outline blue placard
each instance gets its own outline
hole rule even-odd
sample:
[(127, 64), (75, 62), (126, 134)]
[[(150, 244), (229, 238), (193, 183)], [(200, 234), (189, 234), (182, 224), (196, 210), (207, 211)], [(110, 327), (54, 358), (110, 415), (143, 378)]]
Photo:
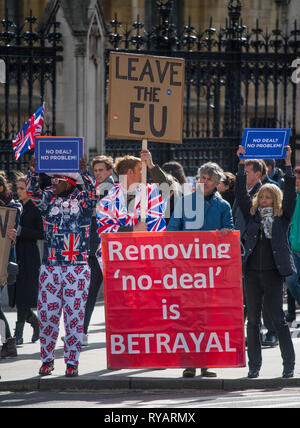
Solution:
[(290, 136), (291, 129), (271, 129), (269, 128), (265, 129), (261, 129), (245, 128), (243, 136), (242, 145), (244, 146), (246, 151), (246, 155), (241, 155), (240, 158), (249, 159), (284, 159), (286, 155), (286, 149), (283, 148), (288, 145)]
[(35, 137), (35, 150), (36, 164), (35, 171), (38, 173), (70, 173), (79, 172), (79, 161), (83, 156), (83, 151), (84, 139), (77, 137)]

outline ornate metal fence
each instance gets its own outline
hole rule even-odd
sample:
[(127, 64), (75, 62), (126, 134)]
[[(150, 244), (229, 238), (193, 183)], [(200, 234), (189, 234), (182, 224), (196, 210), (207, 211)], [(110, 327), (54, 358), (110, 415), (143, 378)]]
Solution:
[(46, 94), (50, 102), (46, 107), (48, 119), (44, 126), (44, 133), (55, 135), (56, 111), (56, 63), (62, 59), (60, 53), (63, 49), (60, 45), (61, 35), (57, 30), (59, 24), (54, 21), (45, 27), (39, 26), (36, 19), (31, 12), (22, 25), (17, 25), (6, 17), (0, 21), (0, 58), (5, 64), (5, 84), (0, 84), (0, 169), (4, 169), (10, 174), (12, 170), (20, 170), (27, 166), (30, 154), (23, 155), (17, 163), (12, 152), (12, 140), (26, 121), (44, 102)]
[[(162, 163), (169, 160), (176, 160), (182, 163), (187, 175), (194, 175), (201, 164), (209, 160), (217, 162), (226, 170), (234, 170), (236, 166), (236, 158), (235, 153), (245, 127), (288, 127), (292, 129), (291, 145), (295, 150), (297, 133), (296, 112), (296, 85), (291, 78), (293, 72), (292, 63), (300, 54), (300, 29), (295, 22), (293, 31), (284, 33), (277, 25), (273, 31), (261, 30), (258, 19), (254, 29), (247, 29), (242, 20), (242, 5), (240, 0), (230, 0), (228, 6), (228, 18), (224, 27), (218, 31), (214, 28), (212, 18), (208, 29), (197, 31), (192, 25), (191, 18), (181, 34), (170, 21), (172, 0), (165, 2), (157, 0), (157, 8), (159, 15), (159, 25), (147, 34), (139, 18), (130, 26), (123, 27), (116, 14), (112, 21), (109, 39), (112, 48), (107, 51), (107, 69), (109, 50), (116, 50), (143, 54), (180, 57), (186, 59), (186, 70), (183, 142), (182, 146), (165, 144), (149, 144), (156, 162)], [(106, 152), (115, 157), (127, 153), (139, 154), (140, 144), (133, 141), (122, 141), (106, 139)]]

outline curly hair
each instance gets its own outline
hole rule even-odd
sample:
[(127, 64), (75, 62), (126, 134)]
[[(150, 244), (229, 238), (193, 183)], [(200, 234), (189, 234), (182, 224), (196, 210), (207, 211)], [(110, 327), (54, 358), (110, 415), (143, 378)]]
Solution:
[(251, 215), (255, 215), (256, 212), (259, 206), (259, 199), (261, 195), (265, 192), (267, 192), (271, 195), (273, 203), (274, 215), (279, 217), (283, 215), (282, 204), (283, 196), (281, 191), (278, 186), (274, 185), (276, 184), (267, 183), (260, 188), (258, 192), (253, 199), (252, 204), (252, 206), (250, 212)]

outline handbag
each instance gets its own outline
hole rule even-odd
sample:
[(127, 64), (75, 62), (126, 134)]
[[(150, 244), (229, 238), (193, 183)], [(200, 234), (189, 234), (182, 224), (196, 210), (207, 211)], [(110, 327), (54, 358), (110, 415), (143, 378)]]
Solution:
[(19, 268), (18, 264), (17, 264), (13, 262), (9, 262), (8, 264), (7, 271), (8, 276), (7, 279), (7, 284), (10, 285), (14, 284), (16, 282), (16, 278), (19, 272)]

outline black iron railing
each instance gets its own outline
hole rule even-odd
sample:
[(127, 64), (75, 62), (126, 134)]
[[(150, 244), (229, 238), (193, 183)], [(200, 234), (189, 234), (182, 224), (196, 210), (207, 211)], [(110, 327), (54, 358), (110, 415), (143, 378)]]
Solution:
[(18, 25), (8, 19), (6, 11), (6, 17), (0, 21), (0, 59), (5, 62), (5, 84), (0, 84), (0, 169), (6, 170), (9, 174), (14, 170), (23, 170), (28, 164), (29, 154), (25, 154), (16, 163), (12, 151), (12, 141), (27, 120), (42, 104), (45, 100), (47, 91), (49, 101), (46, 106), (46, 118), (44, 124), (44, 134), (56, 135), (56, 68), (57, 62), (62, 60), (61, 34), (57, 31), (59, 24), (55, 20), (48, 25), (47, 30), (41, 26), (31, 12), (24, 23)]
[[(139, 17), (132, 25), (123, 26), (116, 14), (111, 23), (109, 38), (111, 49), (107, 49), (107, 69), (109, 50), (116, 50), (143, 54), (180, 57), (186, 59), (186, 70), (183, 145), (152, 144), (153, 157), (157, 163), (171, 159), (183, 162), (188, 175), (195, 174), (197, 168), (206, 160), (216, 161), (226, 170), (234, 170), (236, 166), (235, 150), (241, 140), (243, 129), (247, 127), (288, 127), (292, 129), (291, 145), (295, 152), (297, 140), (296, 101), (296, 85), (291, 78), (294, 70), (292, 63), (300, 55), (300, 29), (296, 21), (292, 30), (287, 33), (281, 30), (278, 23), (272, 31), (261, 29), (258, 20), (254, 29), (248, 29), (244, 24), (242, 18), (242, 1), (232, 0), (228, 2), (228, 17), (224, 26), (218, 30), (214, 28), (212, 18), (207, 29), (198, 31), (193, 27), (191, 17), (181, 33), (172, 23), (170, 18), (173, 1), (157, 1), (157, 11), (159, 15), (159, 24), (147, 33)], [(106, 139), (106, 150), (114, 156), (132, 152), (138, 153), (140, 144), (133, 141), (121, 142)]]

